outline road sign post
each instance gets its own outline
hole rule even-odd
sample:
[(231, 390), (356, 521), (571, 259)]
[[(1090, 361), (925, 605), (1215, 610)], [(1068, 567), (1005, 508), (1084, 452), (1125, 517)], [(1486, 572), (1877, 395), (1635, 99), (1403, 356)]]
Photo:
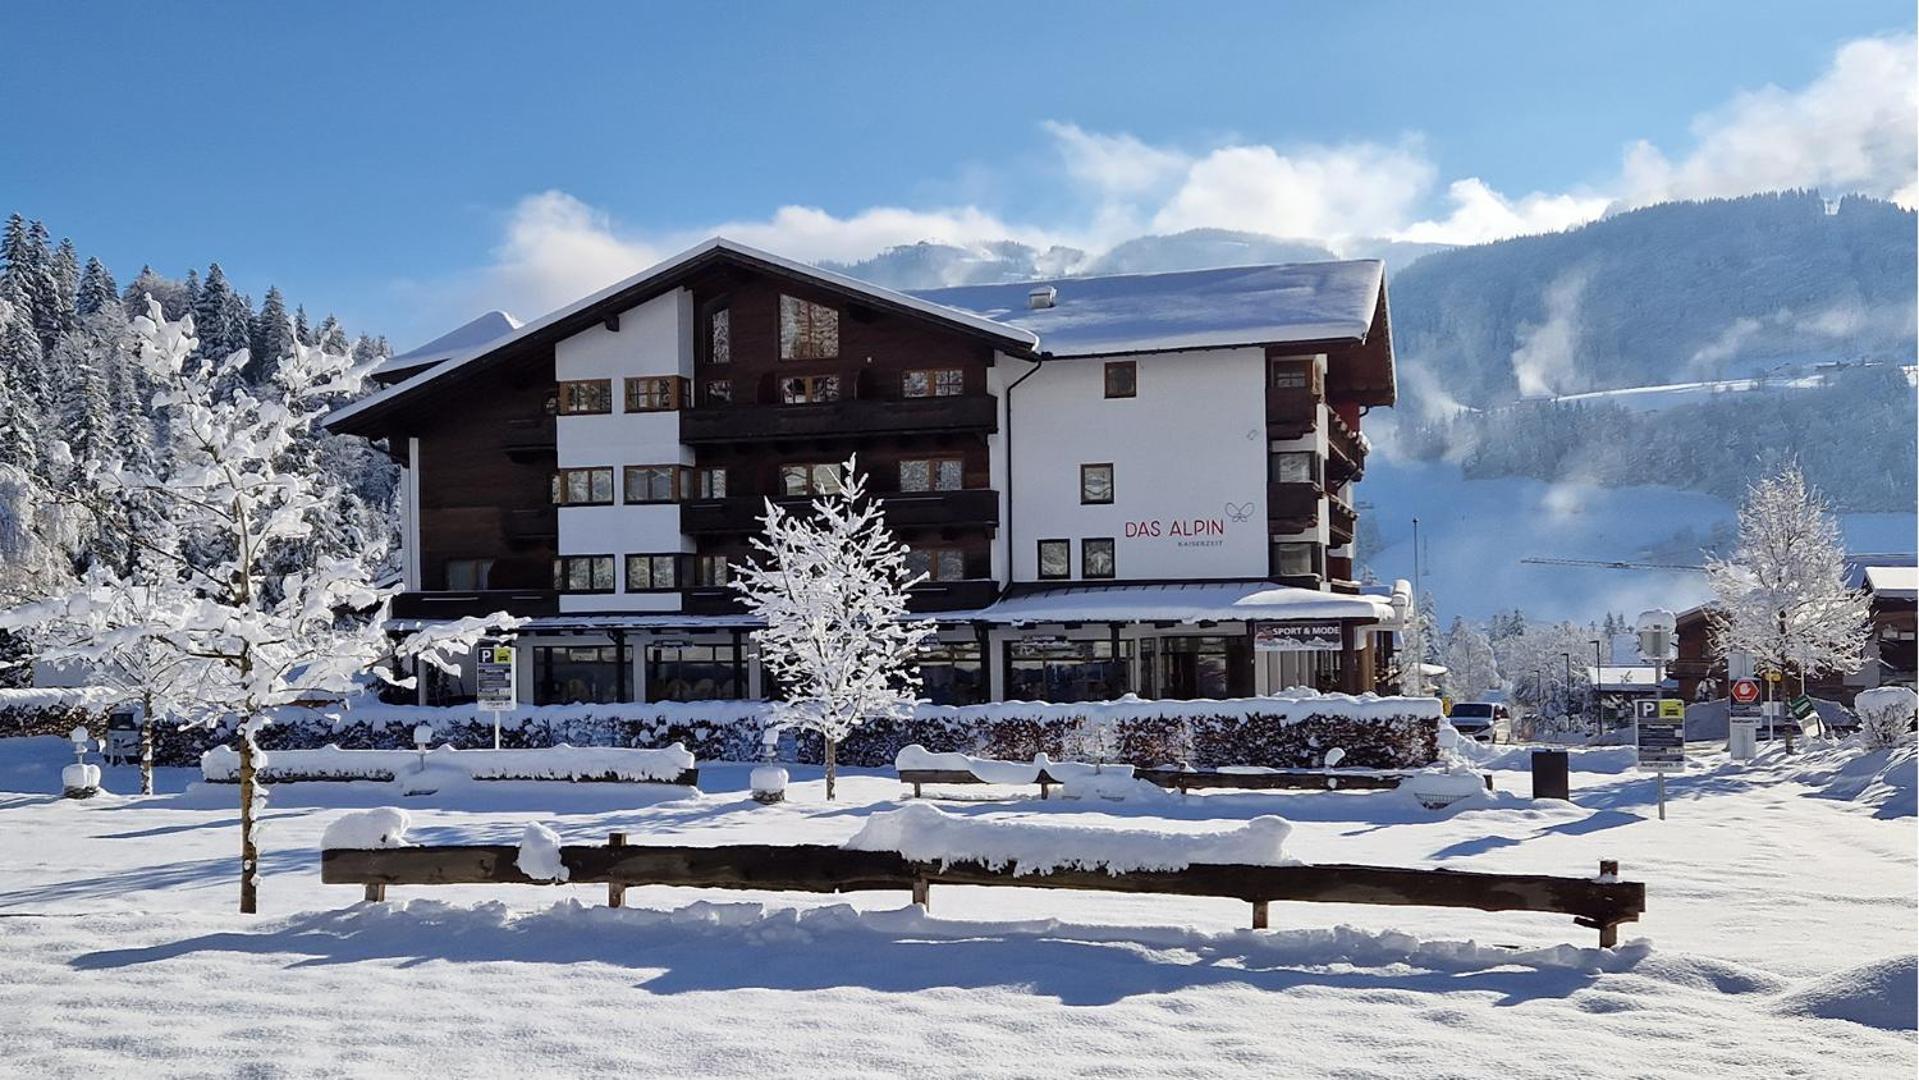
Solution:
[(1757, 727), (1762, 689), (1758, 680), (1750, 677), (1736, 677), (1730, 682), (1728, 696), (1729, 723), (1728, 734), (1728, 751), (1733, 760), (1746, 761), (1755, 756)]
[(478, 707), (492, 714), (494, 749), (501, 749), (501, 714), (514, 708), (516, 704), (514, 676), (514, 648), (509, 645), (489, 643), (478, 647), (476, 654), (476, 672)]

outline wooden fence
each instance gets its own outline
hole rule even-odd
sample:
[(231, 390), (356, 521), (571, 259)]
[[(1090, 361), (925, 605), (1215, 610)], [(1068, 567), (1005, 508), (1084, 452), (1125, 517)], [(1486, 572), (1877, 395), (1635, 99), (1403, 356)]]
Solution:
[[(1393, 789), (1414, 772), (1399, 773), (1373, 770), (1340, 770), (1309, 769), (1248, 772), (1186, 769), (1135, 769), (1133, 776), (1158, 786), (1183, 792), (1204, 789), (1237, 789), (1260, 790), (1278, 789), (1323, 790)], [(897, 769), (898, 780), (912, 786), (914, 798), (921, 797), (923, 784), (964, 785), (990, 783), (968, 770), (924, 769)], [(1041, 769), (1033, 783), (1039, 784), (1042, 800), (1049, 797), (1051, 787), (1064, 782)], [(1491, 773), (1482, 774), (1487, 791), (1493, 788)]]
[[(906, 889), (917, 904), (929, 905), (932, 884), (1082, 890), (1230, 898), (1251, 903), (1253, 929), (1266, 928), (1271, 901), (1399, 905), (1571, 914), (1579, 925), (1599, 930), (1601, 947), (1616, 945), (1618, 925), (1636, 920), (1645, 909), (1644, 883), (1616, 881), (1617, 863), (1601, 862), (1599, 878), (1584, 878), (1353, 865), (1273, 866), (1198, 863), (1179, 870), (1106, 871), (1057, 869), (1049, 873), (1020, 874), (1016, 866), (992, 867), (976, 862), (919, 863), (892, 852), (859, 851), (824, 845), (627, 845), (625, 833), (613, 833), (607, 845), (567, 845), (560, 849), (569, 884), (606, 884), (611, 906), (622, 906), (626, 888), (647, 885), (832, 893)], [(322, 882), (364, 885), (367, 900), (382, 901), (389, 885), (554, 884), (529, 877), (516, 864), (519, 848), (510, 844), (324, 850), (322, 857)]]

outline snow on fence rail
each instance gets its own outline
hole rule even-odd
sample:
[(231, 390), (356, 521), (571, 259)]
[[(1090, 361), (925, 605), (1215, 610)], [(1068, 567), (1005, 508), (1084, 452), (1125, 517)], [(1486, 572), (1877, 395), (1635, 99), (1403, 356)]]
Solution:
[[(1602, 862), (1597, 877), (1567, 877), (1351, 865), (1267, 865), (1189, 862), (1173, 868), (1090, 869), (1059, 865), (1033, 873), (1014, 857), (1004, 862), (973, 859), (917, 860), (895, 850), (868, 850), (826, 845), (627, 845), (625, 834), (614, 834), (607, 845), (562, 845), (554, 875), (572, 884), (606, 884), (611, 906), (623, 904), (626, 888), (648, 885), (826, 893), (909, 889), (916, 904), (929, 906), (931, 885), (1002, 886), (1230, 898), (1253, 904), (1252, 928), (1266, 928), (1270, 901), (1400, 905), (1571, 914), (1579, 925), (1599, 930), (1601, 948), (1617, 945), (1617, 926), (1636, 920), (1645, 909), (1645, 884), (1618, 880), (1616, 863)], [(321, 859), (323, 883), (363, 885), (368, 901), (384, 900), (387, 886), (459, 884), (554, 884), (553, 878), (531, 876), (519, 866), (522, 848), (513, 844), (324, 849)]]
[[(411, 773), (480, 781), (503, 780), (557, 780), (579, 782), (652, 782), (694, 786), (699, 779), (693, 755), (677, 744), (659, 749), (560, 746), (527, 750), (460, 750), (446, 745), (425, 752), (394, 750), (348, 750), (333, 746), (310, 750), (276, 750), (265, 754), (258, 776), (268, 784), (309, 781), (390, 781)], [(214, 747), (201, 756), (202, 777), (210, 783), (238, 782), (240, 755), (229, 747)]]
[[(1427, 777), (1434, 769), (1376, 769), (1333, 767), (1287, 769), (1252, 766), (1222, 766), (1212, 769), (1170, 766), (1136, 769), (1133, 765), (1053, 761), (1043, 754), (1028, 762), (978, 758), (955, 752), (933, 752), (915, 744), (902, 749), (893, 762), (899, 781), (912, 786), (914, 798), (922, 797), (925, 784), (1039, 785), (1042, 799), (1049, 798), (1051, 786), (1071, 784), (1099, 772), (1183, 792), (1198, 789), (1392, 789)], [(1490, 773), (1471, 773), (1472, 778), (1490, 792), (1493, 781)]]

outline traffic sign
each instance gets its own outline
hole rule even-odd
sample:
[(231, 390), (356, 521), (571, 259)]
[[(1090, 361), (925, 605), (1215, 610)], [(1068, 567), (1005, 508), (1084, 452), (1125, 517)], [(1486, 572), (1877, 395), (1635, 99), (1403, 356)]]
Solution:
[(1730, 698), (1733, 703), (1741, 705), (1748, 705), (1756, 703), (1760, 699), (1761, 688), (1757, 680), (1749, 678), (1742, 678), (1732, 681), (1730, 688)]
[(1809, 695), (1801, 694), (1791, 700), (1788, 707), (1791, 714), (1794, 718), (1803, 721), (1810, 719), (1816, 715), (1816, 707), (1813, 700)]
[(1641, 699), (1635, 702), (1637, 763), (1641, 769), (1660, 771), (1684, 767), (1684, 702), (1676, 700)]

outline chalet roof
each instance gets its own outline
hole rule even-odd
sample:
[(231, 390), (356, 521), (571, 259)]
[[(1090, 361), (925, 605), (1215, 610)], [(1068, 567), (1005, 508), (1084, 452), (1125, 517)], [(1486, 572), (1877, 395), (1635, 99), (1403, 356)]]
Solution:
[[(1919, 558), (1912, 553), (1848, 553), (1845, 559), (1847, 589), (1869, 588), (1869, 571), (1875, 567), (1890, 570), (1897, 568), (1911, 568), (1919, 564)], [(1882, 575), (1882, 579), (1889, 579), (1888, 575)]]
[(1891, 599), (1919, 599), (1919, 567), (1907, 566), (1867, 566), (1864, 571), (1865, 586), (1877, 597)]
[(609, 316), (672, 289), (687, 276), (717, 262), (730, 262), (805, 281), (829, 290), (855, 296), (876, 306), (930, 319), (987, 338), (1012, 352), (1027, 353), (1037, 348), (1038, 338), (1030, 331), (793, 260), (717, 236), (634, 275), (521, 326), (501, 337), (455, 352), (397, 384), (332, 412), (322, 423), (331, 430), (365, 433), (367, 422), (418, 395), (429, 385), (482, 369), (516, 352), (518, 347), (550, 343), (579, 332)]
[[(1163, 273), (1117, 275), (924, 290), (913, 295), (970, 311), (1037, 334), (1045, 351), (1057, 356), (1090, 355), (1321, 341), (1363, 341), (1371, 328), (1383, 288), (1384, 266), (1380, 260), (1365, 260), (1219, 268)], [(1047, 285), (1056, 290), (1053, 307), (1029, 309), (1029, 293)]]
[(426, 367), (477, 347), (496, 341), (522, 327), (522, 322), (509, 313), (496, 309), (485, 313), (455, 329), (409, 351), (387, 358), (372, 371), (374, 379), (390, 378), (400, 373)]

